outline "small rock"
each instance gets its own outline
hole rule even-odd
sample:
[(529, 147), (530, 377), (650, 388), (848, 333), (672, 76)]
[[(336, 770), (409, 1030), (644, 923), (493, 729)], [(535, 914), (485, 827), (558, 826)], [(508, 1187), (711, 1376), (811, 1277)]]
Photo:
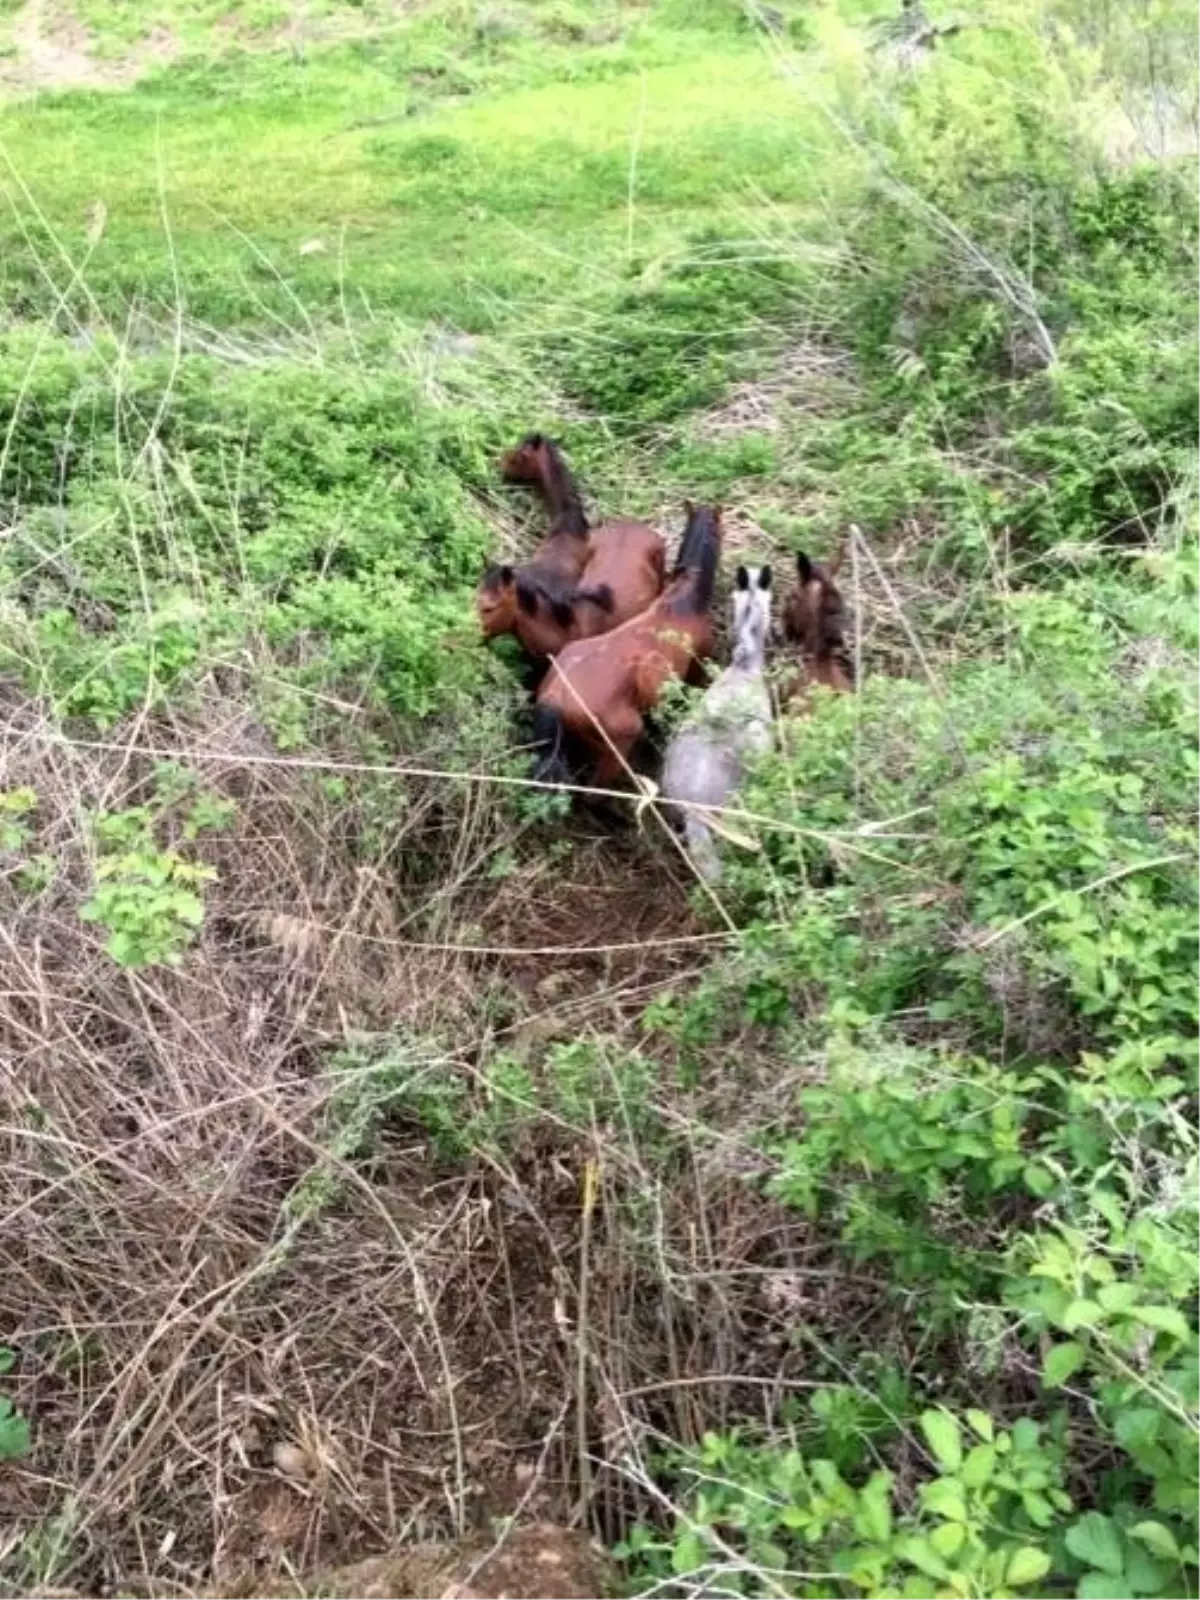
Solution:
[(273, 1446), (272, 1457), (275, 1467), (286, 1476), (295, 1479), (304, 1479), (312, 1476), (312, 1465), (308, 1454), (301, 1448), (291, 1442), (281, 1441)]

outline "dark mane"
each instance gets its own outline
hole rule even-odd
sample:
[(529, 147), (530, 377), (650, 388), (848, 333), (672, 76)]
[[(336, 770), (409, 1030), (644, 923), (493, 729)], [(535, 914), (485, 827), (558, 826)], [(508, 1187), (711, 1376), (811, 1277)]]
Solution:
[(539, 440), (545, 452), (548, 465), (547, 480), (547, 497), (552, 507), (556, 507), (551, 531), (586, 536), (590, 526), (576, 481), (562, 456), (559, 446), (552, 440), (542, 435), (531, 435), (531, 439)]
[(688, 520), (672, 574), (673, 579), (686, 572), (695, 572), (695, 583), (685, 595), (680, 595), (667, 609), (704, 610), (711, 604), (721, 546), (721, 531), (719, 511), (715, 507), (703, 506), (689, 509)]
[(517, 575), (516, 584), (518, 605), (529, 615), (536, 613), (540, 604), (544, 602), (549, 608), (556, 622), (565, 627), (570, 625), (574, 618), (573, 604), (575, 590), (555, 574), (530, 569)]

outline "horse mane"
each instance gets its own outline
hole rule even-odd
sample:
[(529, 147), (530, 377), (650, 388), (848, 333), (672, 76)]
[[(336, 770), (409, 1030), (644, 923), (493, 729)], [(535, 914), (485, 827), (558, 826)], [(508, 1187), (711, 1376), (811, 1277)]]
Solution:
[(572, 603), (589, 602), (611, 615), (615, 607), (615, 597), (611, 584), (603, 583), (595, 586), (581, 587), (573, 590), (571, 596)]
[(528, 615), (534, 615), (542, 601), (548, 606), (555, 621), (564, 628), (570, 626), (574, 618), (573, 604), (577, 592), (552, 575), (530, 570), (518, 574), (516, 579), (517, 599), (519, 607)]
[(510, 461), (521, 456), (522, 452), (544, 453), (545, 474), (536, 473), (531, 477), (507, 467), (506, 472), (510, 482), (517, 482), (538, 488), (553, 514), (551, 534), (562, 533), (577, 537), (585, 536), (589, 532), (590, 526), (578, 487), (557, 443), (542, 432), (532, 432), (525, 435), (505, 459)]
[(485, 569), (480, 585), (483, 590), (491, 592), (503, 587), (511, 578), (513, 569), (508, 564), (490, 563)]
[(534, 435), (541, 440), (548, 464), (548, 491), (551, 486), (560, 506), (559, 514), (554, 519), (552, 531), (576, 535), (587, 535), (590, 526), (576, 480), (567, 465), (557, 444), (548, 437)]
[(721, 545), (721, 530), (719, 509), (709, 506), (689, 507), (688, 520), (672, 574), (672, 580), (689, 571), (696, 573), (696, 580), (685, 602), (681, 596), (669, 609), (706, 610), (711, 604), (714, 590)]

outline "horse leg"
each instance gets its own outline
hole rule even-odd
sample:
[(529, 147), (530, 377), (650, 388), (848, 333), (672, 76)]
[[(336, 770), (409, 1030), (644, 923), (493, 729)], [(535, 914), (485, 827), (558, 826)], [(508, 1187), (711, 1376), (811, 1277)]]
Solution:
[(689, 857), (702, 878), (711, 884), (717, 882), (721, 875), (721, 862), (714, 843), (710, 826), (700, 815), (688, 810), (684, 818), (684, 833)]
[(538, 658), (526, 656), (522, 676), (523, 686), (526, 692), (532, 696), (536, 695), (549, 670), (550, 662), (548, 657)]
[(689, 659), (684, 675), (684, 681), (688, 686), (698, 688), (707, 688), (709, 680), (705, 659), (697, 655), (692, 655)]
[(593, 779), (598, 786), (610, 786), (627, 777), (629, 772), (629, 757), (642, 733), (644, 726), (642, 717), (632, 706), (609, 718), (593, 733), (591, 742), (598, 755)]

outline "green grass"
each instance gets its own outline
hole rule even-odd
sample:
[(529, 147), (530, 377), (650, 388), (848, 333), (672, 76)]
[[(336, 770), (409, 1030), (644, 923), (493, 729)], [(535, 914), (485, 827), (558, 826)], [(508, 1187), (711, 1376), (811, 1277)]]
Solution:
[(755, 37), (670, 33), (648, 20), (614, 43), (572, 49), (537, 35), (537, 11), (527, 10), (515, 41), (463, 38), (451, 20), (369, 44), (315, 48), (301, 58), (285, 53), (188, 59), (119, 96), (104, 92), (47, 98), (8, 111), (3, 132), (7, 190), (16, 212), (0, 228), (10, 279), (43, 300), (22, 246), (21, 227), (28, 228), (57, 283), (64, 277), (39, 228), (39, 215), (76, 262), (97, 201), (108, 211), (103, 236), (87, 256), (87, 284), (103, 304), (134, 294), (173, 304), (176, 273), (190, 314), (225, 324), (288, 311), (281, 279), (319, 316), (349, 296), (355, 309), (481, 325), (512, 312), (526, 322), (542, 300), (621, 272), (631, 247), (642, 258), (677, 249), (697, 219), (735, 221), (748, 206), (776, 205), (788, 217), (828, 185), (838, 135)]

